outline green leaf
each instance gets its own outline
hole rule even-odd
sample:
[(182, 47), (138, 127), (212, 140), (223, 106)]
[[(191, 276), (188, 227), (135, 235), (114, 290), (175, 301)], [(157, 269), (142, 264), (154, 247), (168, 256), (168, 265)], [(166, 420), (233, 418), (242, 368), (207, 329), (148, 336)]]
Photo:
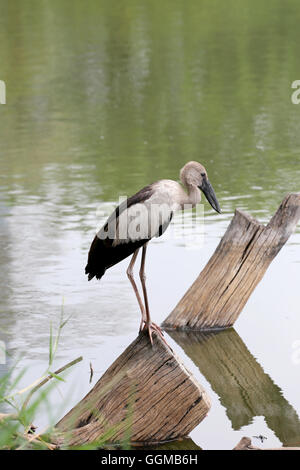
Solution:
[(64, 382), (66, 381), (61, 377), (56, 374), (51, 372), (52, 371), (49, 371), (49, 375), (53, 376), (52, 377)]

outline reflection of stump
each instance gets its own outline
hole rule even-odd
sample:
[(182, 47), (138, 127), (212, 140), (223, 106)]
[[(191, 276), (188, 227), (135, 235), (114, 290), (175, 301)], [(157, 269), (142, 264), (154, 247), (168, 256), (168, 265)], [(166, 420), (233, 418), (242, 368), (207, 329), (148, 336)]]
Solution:
[(133, 442), (159, 442), (186, 436), (206, 415), (210, 407), (210, 401), (206, 393), (162, 340), (154, 334), (154, 344), (152, 348), (147, 334), (140, 334), (134, 342), (125, 350), (100, 379), (93, 388), (57, 425), (56, 429), (62, 433), (62, 438), (58, 438), (59, 443), (67, 443), (72, 446), (97, 441), (101, 438), (110, 442), (121, 442), (125, 440)]
[(300, 422), (296, 412), (283, 396), (281, 390), (264, 371), (251, 354), (235, 330), (231, 329), (215, 332), (188, 332), (174, 331), (170, 332), (171, 337), (180, 345), (210, 383), (212, 388), (220, 398), (221, 404), (226, 408), (226, 412), (232, 424), (233, 429), (237, 430), (251, 423), (254, 416), (264, 416), (268, 426), (284, 445), (300, 445)]
[(236, 210), (235, 215), (215, 252), (199, 276), (164, 322), (163, 327), (167, 329), (192, 329), (196, 330), (227, 327), (233, 325), (256, 286), (262, 278), (271, 262), (288, 239), (295, 228), (300, 216), (300, 193), (288, 195), (283, 201), (276, 213), (266, 227), (240, 210)]

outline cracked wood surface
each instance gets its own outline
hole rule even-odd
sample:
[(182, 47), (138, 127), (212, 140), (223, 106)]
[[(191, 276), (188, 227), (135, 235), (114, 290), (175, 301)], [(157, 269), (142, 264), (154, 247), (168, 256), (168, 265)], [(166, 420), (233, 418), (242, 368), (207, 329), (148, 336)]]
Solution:
[(207, 414), (210, 408), (210, 399), (202, 387), (186, 369), (179, 359), (155, 333), (153, 348), (147, 335), (141, 333), (116, 360), (99, 380), (91, 391), (70, 411), (59, 422), (55, 427), (58, 434), (57, 443), (75, 446), (97, 441), (101, 438), (110, 442), (121, 442), (128, 439), (132, 442), (160, 442), (185, 436), (197, 426)]
[(190, 329), (199, 330), (223, 328), (232, 326), (238, 317), (253, 291), (262, 278), (271, 262), (286, 242), (298, 223), (300, 216), (300, 193), (286, 195), (277, 211), (266, 227), (244, 212), (237, 209), (229, 226), (213, 255), (196, 280), (163, 323), (163, 329)]

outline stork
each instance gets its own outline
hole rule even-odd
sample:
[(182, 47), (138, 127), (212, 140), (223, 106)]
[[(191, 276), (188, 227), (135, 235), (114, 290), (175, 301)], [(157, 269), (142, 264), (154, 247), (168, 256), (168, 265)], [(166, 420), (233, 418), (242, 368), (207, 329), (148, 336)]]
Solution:
[[(141, 312), (140, 331), (147, 330), (152, 344), (152, 332), (156, 331), (162, 338), (162, 331), (156, 324), (151, 321), (147, 291), (146, 287), (145, 262), (148, 243), (153, 237), (158, 237), (162, 235), (171, 221), (174, 212), (196, 206), (201, 200), (201, 190), (215, 211), (221, 212), (214, 190), (208, 178), (207, 173), (203, 165), (194, 161), (189, 161), (180, 171), (181, 184), (175, 181), (166, 179), (157, 181), (145, 187), (119, 205), (96, 235), (91, 245), (88, 255), (88, 260), (85, 270), (89, 281), (94, 278), (101, 279), (107, 269), (115, 265), (129, 256), (133, 255), (127, 269), (127, 274), (136, 296)], [(139, 273), (143, 292), (144, 304), (138, 289), (133, 274), (133, 269), (140, 248), (142, 248), (141, 264)]]

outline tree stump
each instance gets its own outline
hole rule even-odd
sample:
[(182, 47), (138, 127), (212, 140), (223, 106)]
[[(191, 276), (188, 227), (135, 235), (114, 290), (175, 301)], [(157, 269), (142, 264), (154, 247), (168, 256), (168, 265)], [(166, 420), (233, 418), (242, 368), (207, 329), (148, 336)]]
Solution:
[(61, 445), (66, 444), (73, 446), (77, 446), (97, 441), (115, 443), (120, 443), (127, 441), (134, 443), (156, 443), (180, 438), (188, 435), (202, 420), (207, 414), (210, 408), (210, 400), (205, 391), (167, 345), (154, 333), (153, 337), (154, 343), (152, 348), (147, 334), (141, 333), (111, 366), (99, 380), (91, 391), (70, 411), (64, 416), (56, 426), (56, 430), (59, 434), (55, 442)]
[(256, 286), (262, 278), (268, 267), (294, 230), (300, 217), (300, 192), (286, 196), (275, 214), (266, 227), (247, 214), (237, 209), (233, 218), (227, 230), (211, 258), (196, 280), (163, 323), (163, 329), (188, 329), (199, 330), (225, 328), (233, 325)]

